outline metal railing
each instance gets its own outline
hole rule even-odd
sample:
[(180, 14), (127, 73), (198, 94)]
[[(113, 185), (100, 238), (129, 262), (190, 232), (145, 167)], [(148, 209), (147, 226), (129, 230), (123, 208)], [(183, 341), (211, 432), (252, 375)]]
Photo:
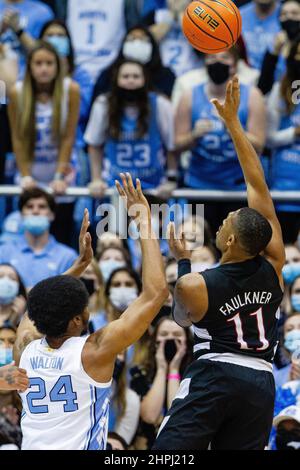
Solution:
[[(207, 201), (237, 201), (246, 200), (247, 196), (246, 191), (231, 191), (209, 190), (194, 190), (187, 188), (181, 188), (173, 191), (171, 198), (184, 198)], [(292, 202), (300, 201), (300, 188), (299, 191), (271, 191), (271, 195), (274, 201), (278, 202), (281, 201), (289, 202), (294, 201)], [(22, 190), (20, 186), (6, 185), (0, 185), (0, 196), (17, 196), (21, 194)], [(66, 195), (74, 197), (92, 197), (88, 188), (84, 187), (69, 187), (66, 192)], [(116, 190), (114, 188), (106, 189), (105, 196), (112, 196), (116, 194)], [(144, 190), (145, 195), (159, 196), (158, 192), (155, 190)], [(51, 192), (50, 188), (48, 192)]]

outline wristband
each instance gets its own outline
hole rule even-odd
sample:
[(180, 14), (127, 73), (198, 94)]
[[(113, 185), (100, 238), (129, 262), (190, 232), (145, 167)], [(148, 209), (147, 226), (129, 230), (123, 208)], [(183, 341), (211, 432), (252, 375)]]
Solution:
[(186, 274), (192, 273), (191, 272), (191, 260), (187, 258), (183, 259), (180, 259), (178, 262), (178, 279)]
[(179, 380), (179, 382), (181, 378), (180, 374), (168, 374), (167, 378), (169, 379), (167, 380)]

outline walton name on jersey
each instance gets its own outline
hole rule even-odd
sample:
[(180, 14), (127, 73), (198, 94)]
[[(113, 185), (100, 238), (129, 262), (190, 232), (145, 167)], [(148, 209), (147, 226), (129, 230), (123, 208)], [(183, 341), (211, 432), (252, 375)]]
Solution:
[(246, 292), (241, 295), (237, 295), (231, 299), (219, 308), (221, 313), (226, 316), (232, 314), (236, 310), (246, 305), (255, 304), (265, 304), (269, 303), (272, 297), (272, 293), (264, 291), (259, 291), (257, 292)]

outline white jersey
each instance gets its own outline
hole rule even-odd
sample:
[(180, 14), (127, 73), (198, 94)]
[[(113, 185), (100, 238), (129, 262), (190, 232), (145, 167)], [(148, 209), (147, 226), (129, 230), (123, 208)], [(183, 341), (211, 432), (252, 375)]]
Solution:
[(109, 399), (111, 392), (111, 381), (107, 383), (97, 383), (84, 371), (81, 359), (82, 350), (88, 337), (71, 337), (58, 349), (51, 349), (44, 338), (31, 342), (23, 352), (20, 362), (20, 367), (26, 369), (30, 381), (30, 385), (26, 392), (20, 394), (23, 406), (21, 425), (23, 435), (22, 450), (104, 450), (106, 446), (108, 427)]
[[(182, 31), (182, 26), (178, 23), (174, 23), (167, 35), (160, 41), (160, 49), (163, 65), (171, 68), (177, 78), (193, 69), (201, 67), (203, 64), (203, 60), (198, 57), (190, 44), (185, 37)], [(169, 10), (165, 9), (158, 9), (155, 14), (155, 23), (159, 23), (168, 22), (168, 18), (170, 14)]]
[(68, 0), (67, 22), (72, 38), (76, 59), (76, 63), (85, 69), (95, 81), (101, 71), (107, 68), (116, 58), (119, 52), (123, 38), (125, 34), (125, 27), (124, 0)]

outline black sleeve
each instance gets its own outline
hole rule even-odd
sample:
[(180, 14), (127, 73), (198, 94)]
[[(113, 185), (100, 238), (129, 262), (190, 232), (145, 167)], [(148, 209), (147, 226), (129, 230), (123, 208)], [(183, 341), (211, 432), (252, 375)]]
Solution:
[(278, 56), (271, 53), (267, 51), (264, 57), (260, 76), (258, 82), (258, 87), (264, 95), (270, 92), (273, 86), (275, 79), (275, 73), (276, 67), (278, 60)]
[(7, 105), (0, 105), (0, 184), (4, 183), (5, 160), (6, 153), (11, 151), (13, 149), (11, 148), (10, 129), (9, 122), (7, 112)]

